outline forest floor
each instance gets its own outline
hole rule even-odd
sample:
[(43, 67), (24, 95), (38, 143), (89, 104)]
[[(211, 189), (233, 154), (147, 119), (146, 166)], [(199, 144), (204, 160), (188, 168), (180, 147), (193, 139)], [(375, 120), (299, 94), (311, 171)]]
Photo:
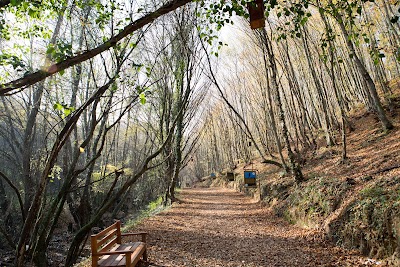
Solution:
[(217, 188), (184, 189), (180, 195), (180, 203), (176, 203), (169, 209), (155, 216), (145, 220), (135, 227), (134, 231), (141, 230), (149, 232), (149, 256), (150, 266), (211, 266), (236, 267), (283, 266), (287, 267), (294, 266), (371, 266), (375, 262), (361, 256), (355, 251), (346, 250), (336, 247), (324, 239), (322, 234), (312, 230), (302, 229), (274, 216), (273, 212), (251, 198), (229, 189)]

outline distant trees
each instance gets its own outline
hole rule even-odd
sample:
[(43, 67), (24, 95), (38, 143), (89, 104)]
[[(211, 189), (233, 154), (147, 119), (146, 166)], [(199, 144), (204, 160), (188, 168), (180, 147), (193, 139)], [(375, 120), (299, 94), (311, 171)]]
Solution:
[[(372, 4), (353, 1), (326, 2), (316, 1), (296, 5), (289, 2), (278, 4), (273, 9), (271, 3), (265, 5), (268, 14), (265, 37), (251, 33), (247, 23), (241, 25), (242, 35), (235, 40), (241, 39), (241, 46), (228, 42), (229, 46), (219, 51), (219, 70), (216, 76), (219, 83), (229, 82), (224, 95), (233, 99), (229, 102), (240, 112), (249, 128), (257, 145), (265, 148), (265, 152), (273, 157), (278, 156), (284, 167), (287, 155), (289, 166), (300, 169), (303, 153), (316, 148), (317, 140), (324, 136), (326, 146), (330, 146), (339, 141), (342, 146), (342, 160), (347, 159), (346, 142), (346, 132), (353, 129), (349, 116), (353, 109), (363, 105), (376, 114), (384, 130), (389, 130), (393, 127), (384, 105), (390, 110), (390, 90), (387, 86), (389, 80), (398, 76), (399, 61), (396, 59), (397, 47), (394, 42), (397, 38), (387, 36), (399, 34), (395, 14), (387, 12), (395, 7), (384, 1), (378, 1)], [(219, 144), (227, 143), (233, 146), (229, 151), (220, 146), (211, 154), (218, 154), (223, 161), (218, 162), (219, 166), (213, 168), (222, 169), (230, 165), (229, 157), (248, 161), (248, 155), (256, 146), (240, 146), (236, 139), (241, 138), (236, 125), (240, 119), (229, 120), (233, 117), (219, 107), (210, 108), (210, 117), (226, 122), (234, 133), (219, 132), (207, 133)], [(214, 151), (214, 145), (209, 142), (202, 142), (202, 150)], [(341, 133), (341, 139), (336, 138), (339, 129)], [(213, 157), (208, 154), (209, 161), (213, 161)], [(264, 54), (266, 59), (265, 64), (262, 60)], [(265, 71), (261, 71), (261, 66), (265, 66)], [(263, 46), (266, 42), (270, 46)], [(231, 151), (242, 151), (237, 153)]]
[(180, 172), (185, 165), (191, 152), (195, 148), (198, 133), (192, 132), (196, 127), (193, 120), (208, 88), (208, 83), (201, 80), (202, 74), (201, 64), (203, 59), (203, 53), (200, 46), (200, 39), (197, 30), (197, 20), (194, 7), (187, 6), (164, 17), (152, 31), (152, 35), (147, 46), (149, 61), (154, 63), (150, 76), (154, 84), (156, 96), (151, 102), (157, 115), (158, 125), (153, 126), (162, 142), (165, 140), (167, 132), (174, 120), (176, 125), (174, 132), (174, 137), (165, 147), (163, 154), (167, 158), (160, 174), (165, 177), (165, 201), (175, 200), (175, 189), (177, 185)]
[[(304, 1), (300, 3), (265, 1), (265, 8), (269, 15), (266, 28), (252, 33), (247, 24), (241, 27), (244, 33), (237, 40), (243, 47), (226, 46), (217, 40), (216, 31), (233, 21), (233, 13), (246, 18), (246, 4), (239, 1), (202, 1), (189, 5), (190, 0), (156, 1), (139, 5), (135, 1), (0, 1), (0, 211), (4, 214), (0, 220), (0, 248), (15, 249), (17, 266), (24, 266), (26, 260), (31, 260), (39, 266), (47, 266), (47, 251), (62, 217), (70, 213), (69, 229), (73, 234), (65, 266), (71, 266), (78, 257), (93, 226), (105, 223), (111, 218), (163, 195), (166, 203), (175, 198), (175, 188), (183, 181), (182, 170), (189, 165), (185, 175), (198, 177), (262, 157), (265, 162), (291, 172), (299, 183), (303, 180), (301, 169), (304, 153), (317, 147), (317, 141), (323, 138), (327, 147), (342, 141), (344, 161), (346, 158), (346, 134), (352, 127), (349, 115), (355, 107), (363, 106), (376, 113), (384, 131), (393, 128), (385, 108), (390, 108), (392, 93), (387, 83), (399, 75), (399, 25), (394, 5), (386, 1), (367, 3), (363, 1)], [(341, 130), (341, 141), (336, 137)]]

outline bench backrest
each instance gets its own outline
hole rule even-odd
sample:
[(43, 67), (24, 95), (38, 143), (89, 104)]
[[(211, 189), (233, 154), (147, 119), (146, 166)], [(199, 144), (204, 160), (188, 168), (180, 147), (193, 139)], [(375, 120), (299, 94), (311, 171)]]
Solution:
[(121, 244), (121, 233), (120, 226), (121, 228), (121, 223), (122, 222), (118, 221), (113, 224), (100, 232), (91, 236), (91, 247), (92, 253), (103, 252), (108, 251), (116, 244)]

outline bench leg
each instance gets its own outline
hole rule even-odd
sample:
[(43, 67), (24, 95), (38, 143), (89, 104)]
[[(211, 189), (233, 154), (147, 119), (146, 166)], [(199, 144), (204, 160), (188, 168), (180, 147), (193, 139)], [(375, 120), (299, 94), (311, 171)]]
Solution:
[(147, 249), (146, 249), (143, 254), (143, 259), (146, 263), (147, 261)]

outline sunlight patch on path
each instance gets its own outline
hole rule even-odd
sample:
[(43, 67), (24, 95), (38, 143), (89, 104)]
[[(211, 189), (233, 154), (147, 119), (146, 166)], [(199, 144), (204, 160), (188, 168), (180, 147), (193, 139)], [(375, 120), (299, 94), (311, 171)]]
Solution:
[(270, 210), (262, 207), (252, 199), (241, 194), (227, 189), (215, 188), (184, 189), (179, 197), (183, 202), (174, 204), (172, 208), (143, 222), (138, 228), (149, 232), (149, 250), (150, 262), (155, 266), (191, 266), (206, 267), (225, 266), (229, 267), (304, 266), (364, 266), (365, 259), (359, 256), (357, 252), (341, 249), (315, 236), (315, 232), (296, 227), (274, 216)]

